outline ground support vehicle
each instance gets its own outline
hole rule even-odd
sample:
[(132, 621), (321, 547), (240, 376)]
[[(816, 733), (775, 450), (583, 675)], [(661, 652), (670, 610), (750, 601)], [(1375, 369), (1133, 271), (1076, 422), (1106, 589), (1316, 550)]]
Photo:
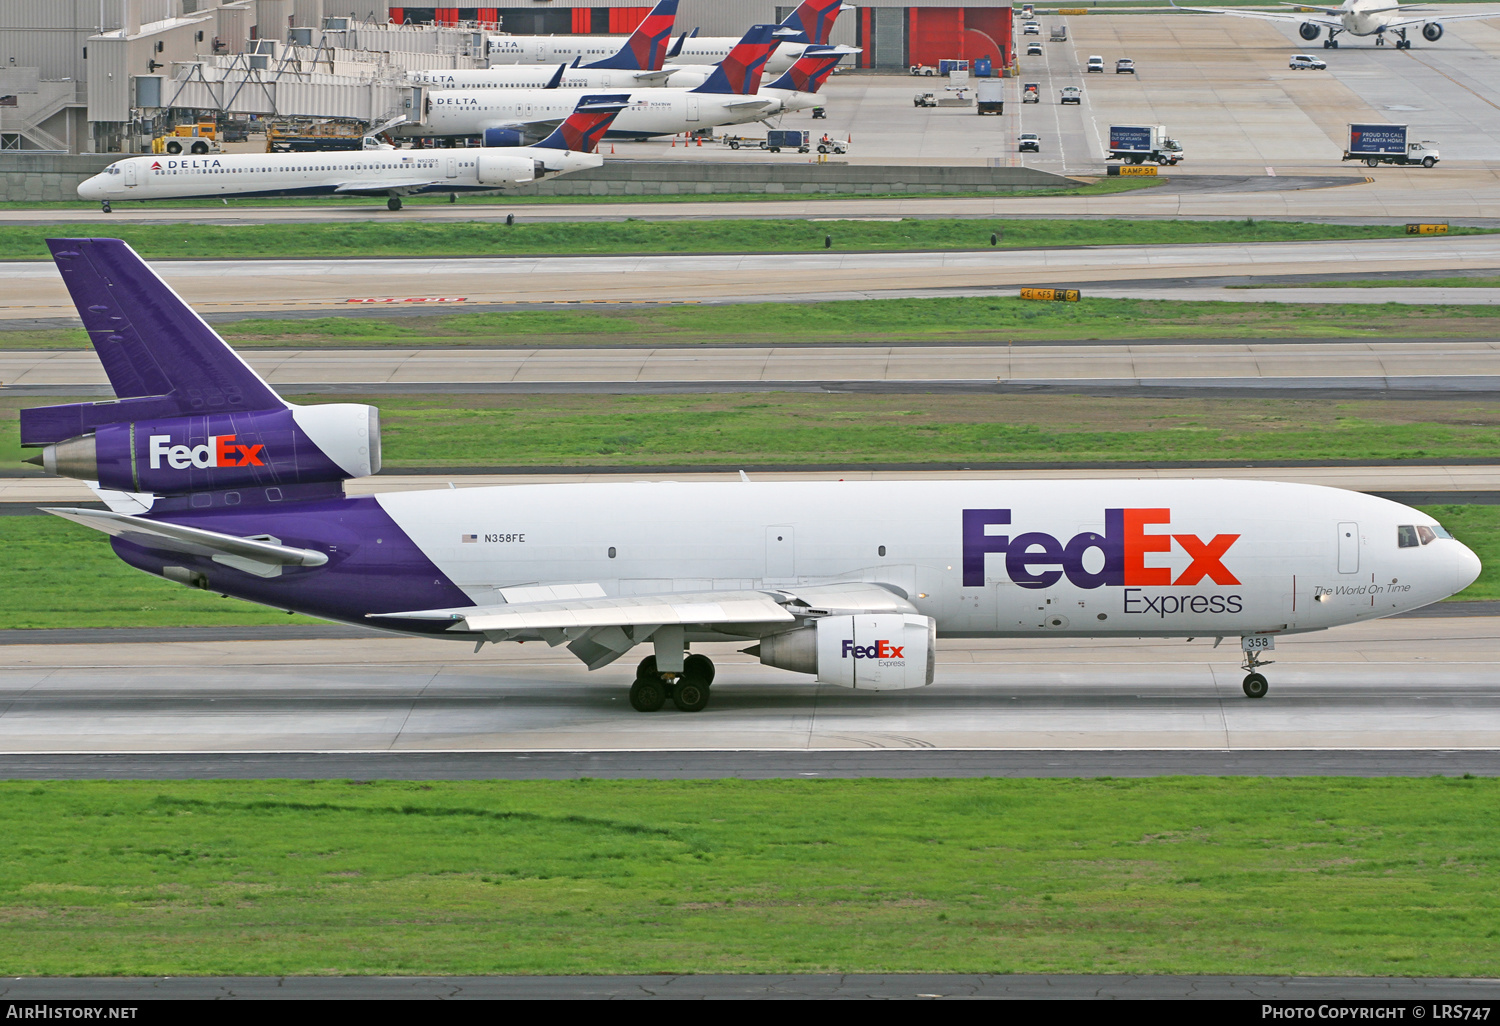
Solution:
[(1039, 83), (1025, 83), (1022, 90), (1022, 96), (1021, 98), (1023, 103), (1040, 103)]
[(1050, 31), (1049, 40), (1053, 42), (1065, 42), (1068, 37), (1065, 25), (1054, 25)]
[(978, 80), (976, 90), (977, 113), (981, 115), (1003, 115), (1003, 99), (1004, 85), (1001, 79), (988, 78)]
[(914, 95), (914, 106), (919, 107), (935, 107), (938, 105), (936, 97), (934, 93), (929, 92), (927, 93), (918, 93)]
[(1081, 105), (1081, 88), (1074, 86), (1068, 86), (1061, 89), (1059, 103), (1062, 104), (1074, 104)]
[(926, 77), (932, 77), (937, 75), (937, 68), (934, 66), (920, 65), (911, 65), (908, 72), (913, 76)]
[(1151, 162), (1164, 166), (1169, 164), (1174, 165), (1185, 158), (1185, 152), (1176, 141), (1168, 137), (1164, 126), (1110, 125), (1108, 131), (1108, 150), (1105, 160), (1122, 160), (1132, 164)]
[(719, 136), (719, 141), (732, 149), (751, 148), (765, 150), (778, 154), (783, 148), (805, 153), (811, 151), (810, 133), (797, 130), (770, 130), (765, 138), (730, 135)]
[(164, 136), (153, 140), (152, 152), (176, 155), (184, 153), (199, 155), (222, 152), (215, 121), (205, 121), (194, 124), (177, 126)]
[(1327, 66), (1325, 62), (1310, 55), (1299, 54), (1291, 56), (1288, 67), (1292, 70), (1326, 70)]
[(1043, 56), (1043, 51), (1042, 45), (1038, 42), (1032, 42), (1027, 44), (1026, 53), (1027, 56)]
[(1438, 144), (1431, 140), (1412, 141), (1408, 139), (1408, 125), (1349, 124), (1349, 144), (1343, 154), (1342, 160), (1363, 160), (1367, 166), (1374, 167), (1382, 164), (1434, 166), (1440, 159)]
[(1087, 58), (1086, 65), (1086, 72), (1091, 73), (1103, 73), (1104, 69), (1104, 58), (1100, 55), (1091, 55)]

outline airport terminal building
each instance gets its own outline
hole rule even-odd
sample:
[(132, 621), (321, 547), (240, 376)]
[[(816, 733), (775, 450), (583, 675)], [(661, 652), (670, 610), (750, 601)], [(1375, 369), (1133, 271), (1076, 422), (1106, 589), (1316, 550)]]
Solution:
[[(363, 0), (90, 0), (8, 0), (0, 30), (0, 150), (48, 154), (141, 152), (173, 125), (207, 118), (306, 117), (377, 123), (410, 107), (409, 71), (485, 67), (488, 38), (494, 34), (628, 34), (645, 15), (650, 5), (579, 0), (486, 7), (406, 6)], [(834, 28), (833, 42), (861, 47), (857, 67), (875, 72), (895, 72), (952, 59), (986, 62), (998, 73), (1014, 62), (1011, 4), (978, 0), (922, 0), (905, 6), (863, 6), (843, 14)], [(681, 0), (676, 27), (710, 36), (735, 36), (752, 23), (780, 21), (795, 8), (762, 0)]]

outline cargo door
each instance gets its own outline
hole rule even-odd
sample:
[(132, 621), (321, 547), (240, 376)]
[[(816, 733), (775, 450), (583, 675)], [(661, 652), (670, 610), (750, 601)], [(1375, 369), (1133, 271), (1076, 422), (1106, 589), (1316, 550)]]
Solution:
[(1358, 523), (1338, 523), (1338, 571), (1342, 574), (1350, 574), (1359, 572), (1359, 530)]
[(123, 171), (124, 184), (127, 189), (138, 185), (137, 172), (137, 167), (133, 161), (125, 161)]
[(700, 111), (699, 107), (700, 101), (698, 96), (690, 94), (686, 96), (687, 106), (687, 111), (686, 120), (689, 122), (698, 122), (700, 119)]
[(458, 173), (457, 168), (457, 158), (450, 156), (446, 158), (446, 178), (456, 178)]
[(773, 580), (787, 580), (796, 577), (795, 544), (794, 531), (792, 525), (772, 525), (765, 528), (765, 578)]

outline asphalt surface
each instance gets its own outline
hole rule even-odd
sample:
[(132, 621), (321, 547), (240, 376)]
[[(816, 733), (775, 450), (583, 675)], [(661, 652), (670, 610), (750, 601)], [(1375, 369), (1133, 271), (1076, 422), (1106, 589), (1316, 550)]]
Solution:
[(695, 646), (718, 664), (713, 701), (702, 713), (635, 713), (627, 706), (630, 661), (591, 675), (565, 651), (534, 645), (473, 647), (404, 637), (322, 637), (315, 640), (228, 640), (208, 630), (189, 640), (136, 645), (102, 640), (70, 644), (8, 643), (0, 670), (0, 751), (11, 756), (124, 753), (446, 753), (458, 767), (473, 753), (547, 751), (707, 752), (962, 749), (1017, 753), (1045, 750), (1212, 752), (1203, 772), (1222, 772), (1225, 757), (1269, 749), (1313, 752), (1382, 751), (1400, 768), (1403, 751), (1495, 750), (1500, 733), (1500, 619), (1471, 616), (1390, 619), (1278, 639), (1269, 697), (1256, 701), (1243, 696), (1237, 647), (1170, 639), (1033, 637), (940, 640), (935, 685), (907, 692), (858, 692), (810, 683), (809, 678), (762, 666), (733, 643)]
[[(618, 302), (623, 300), (780, 301), (789, 298), (870, 298), (939, 289), (987, 292), (1078, 278), (1099, 281), (1222, 275), (1347, 273), (1356, 269), (1375, 272), (1491, 269), (1500, 266), (1500, 235), (1407, 237), (1361, 241), (1070, 247), (929, 252), (840, 252), (594, 256), (549, 256), (300, 260), (160, 260), (152, 265), (200, 313), (347, 308), (352, 300), (406, 302), (417, 298), (433, 311), (494, 302)], [(66, 317), (73, 307), (51, 262), (15, 262), (0, 279), (0, 319)], [(1308, 290), (1311, 303), (1322, 290)]]
[(1339, 978), (1250, 976), (996, 975), (958, 974), (681, 975), (665, 973), (639, 976), (392, 977), (198, 977), (16, 978), (0, 981), (0, 1002), (48, 1001), (277, 1000), (457, 1000), (536, 999), (691, 1000), (818, 999), (1193, 1000), (1299, 1002), (1322, 1001), (1437, 1002), (1488, 1002), (1500, 997), (1500, 980), (1439, 978)]

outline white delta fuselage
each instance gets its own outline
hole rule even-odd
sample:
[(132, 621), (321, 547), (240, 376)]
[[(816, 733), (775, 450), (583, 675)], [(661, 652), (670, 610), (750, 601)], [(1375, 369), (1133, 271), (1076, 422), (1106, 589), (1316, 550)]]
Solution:
[[(609, 596), (765, 589), (794, 595), (805, 588), (861, 584), (888, 590), (891, 608), (934, 619), (938, 637), (1097, 636), (1235, 636), (1315, 631), (1414, 609), (1456, 594), (1478, 577), (1480, 560), (1425, 513), (1385, 499), (1333, 488), (1272, 482), (1080, 480), (769, 483), (657, 483), (518, 486), (380, 494), (377, 502), (433, 563), (481, 608), (500, 601), (500, 590), (533, 582), (586, 582)], [(770, 634), (770, 630), (728, 630), (727, 636)]]
[[(488, 60), (492, 67), (521, 64), (550, 64), (571, 63), (580, 56), (585, 63), (606, 58), (618, 52), (630, 37), (624, 36), (489, 36), (488, 41)], [(714, 65), (725, 59), (734, 47), (741, 41), (739, 37), (688, 37), (676, 54), (666, 59), (666, 65)], [(791, 67), (810, 43), (798, 42), (781, 42), (765, 66), (768, 74), (780, 73)]]
[[(197, 156), (144, 156), (122, 159), (79, 185), (77, 194), (83, 199), (101, 202), (192, 197), (294, 195), (406, 195), (416, 193), (493, 191), (531, 182), (538, 178), (601, 166), (603, 158), (596, 153), (527, 147), (506, 149), (329, 151), (308, 153), (220, 154)], [(573, 111), (579, 97), (575, 93), (561, 117)]]
[[(1422, 37), (1429, 42), (1437, 42), (1443, 35), (1443, 22), (1490, 19), (1500, 16), (1490, 13), (1440, 14), (1433, 4), (1401, 4), (1386, 0), (1344, 0), (1336, 7), (1282, 3), (1295, 11), (1273, 12), (1231, 8), (1178, 7), (1185, 11), (1216, 14), (1234, 17), (1299, 23), (1299, 35), (1306, 41), (1314, 41), (1326, 30), (1325, 47), (1338, 48), (1337, 36), (1342, 33), (1362, 37), (1374, 36), (1378, 44), (1384, 44), (1384, 34), (1389, 31), (1398, 37), (1397, 48), (1408, 48), (1412, 42), (1406, 37), (1409, 30), (1420, 27)], [(1409, 16), (1406, 11), (1418, 11), (1418, 16)]]
[[(784, 98), (766, 90), (750, 95), (727, 93), (695, 93), (676, 88), (631, 89), (629, 104), (617, 117), (605, 136), (611, 138), (648, 138), (761, 120), (781, 112)], [(399, 126), (392, 133), (399, 136), (479, 136), (492, 129), (511, 129), (527, 123), (564, 117), (578, 103), (580, 90), (546, 89), (523, 91), (477, 88), (432, 91), (429, 110), (420, 126)]]

